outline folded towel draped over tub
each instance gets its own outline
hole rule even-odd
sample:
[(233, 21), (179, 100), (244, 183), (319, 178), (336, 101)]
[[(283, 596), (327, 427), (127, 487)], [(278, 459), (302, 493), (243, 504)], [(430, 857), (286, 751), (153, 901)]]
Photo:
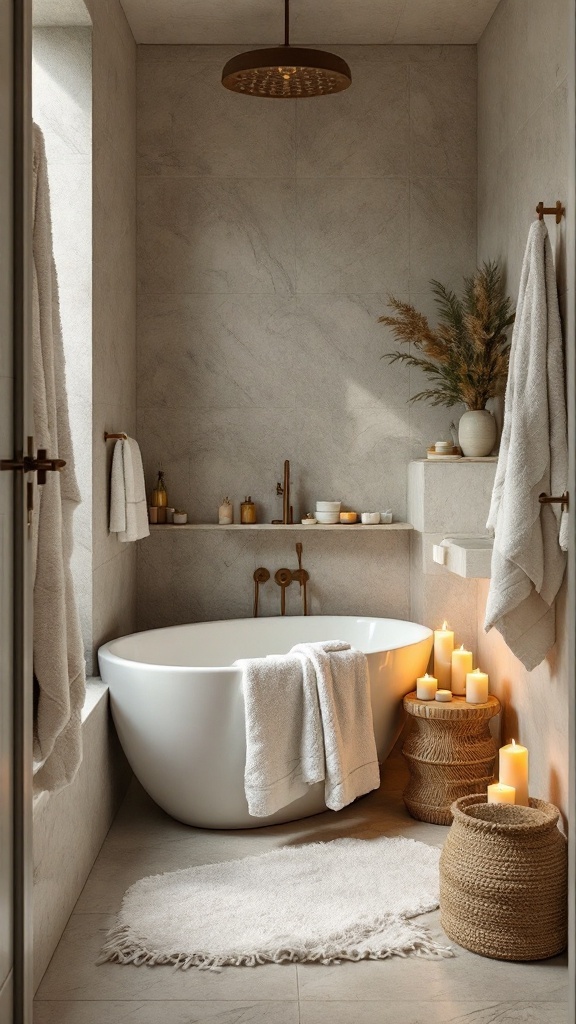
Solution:
[(380, 780), (373, 726), (366, 657), (341, 640), (297, 645), (286, 655), (236, 661), (243, 672), (247, 745), (245, 779), (245, 790), (250, 813), (259, 817), (269, 815), (307, 793), (309, 785), (325, 780), (325, 801), (328, 808), (339, 810), (361, 795), (377, 788)]

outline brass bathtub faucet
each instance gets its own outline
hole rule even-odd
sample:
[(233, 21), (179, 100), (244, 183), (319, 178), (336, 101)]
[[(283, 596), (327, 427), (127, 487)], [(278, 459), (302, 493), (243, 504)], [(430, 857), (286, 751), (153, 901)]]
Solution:
[[(281, 589), (281, 615), (284, 616), (286, 612), (286, 591), (292, 582), (299, 582), (301, 591), (303, 615), (308, 616), (307, 585), (310, 578), (308, 572), (302, 568), (302, 545), (299, 541), (296, 545), (298, 561), (298, 570), (292, 570), (285, 568), (281, 568), (276, 571), (274, 577), (276, 583)], [(264, 567), (260, 567), (253, 573), (254, 587), (254, 594), (253, 617), (258, 617), (259, 593), (259, 586), (270, 579), (270, 571)]]

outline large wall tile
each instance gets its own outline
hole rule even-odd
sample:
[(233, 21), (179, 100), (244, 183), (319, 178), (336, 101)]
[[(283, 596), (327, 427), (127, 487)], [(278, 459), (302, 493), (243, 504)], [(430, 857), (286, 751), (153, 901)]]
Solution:
[[(140, 541), (138, 555), (139, 583), (139, 627), (144, 628), (194, 621), (207, 621), (220, 618), (243, 618), (252, 616), (254, 589), (252, 574), (258, 566), (268, 567), (272, 578), (260, 590), (259, 611), (263, 617), (280, 613), (280, 589), (273, 580), (274, 571), (282, 567), (297, 568), (294, 533), (279, 534), (228, 532), (223, 526), (222, 531), (201, 533), (158, 531), (147, 541)], [(362, 526), (343, 528), (336, 534), (312, 533), (303, 537), (303, 564), (309, 573), (309, 611), (313, 614), (358, 614), (407, 618), (409, 614), (409, 582), (407, 570), (408, 533), (362, 533)], [(286, 594), (286, 614), (302, 614), (300, 588), (293, 583)], [(163, 571), (166, 565), (172, 566), (169, 574)], [(355, 581), (361, 573), (361, 586)]]
[[(215, 521), (224, 494), (234, 501), (237, 522), (240, 502), (250, 493), (262, 522), (282, 517), (282, 499), (275, 493), (287, 457), (291, 462), (294, 519), (314, 508), (316, 500), (335, 498), (359, 511), (392, 507), (397, 518), (405, 517), (407, 464), (429, 441), (445, 434), (451, 415), (407, 404), (417, 384), (407, 367), (380, 358), (397, 348), (390, 331), (378, 322), (390, 296), (428, 298), (428, 280), (440, 274), (452, 288), (475, 266), (475, 126), (470, 113), (477, 65), (474, 46), (348, 46), (337, 49), (351, 65), (355, 87), (342, 95), (293, 108), (226, 96), (215, 76), (232, 51), (225, 47), (144, 47), (139, 52), (138, 101), (139, 198), (138, 429), (149, 490), (159, 468), (165, 470), (170, 504), (185, 506), (192, 522)], [(139, 623), (149, 626), (193, 619), (250, 614), (255, 553), (265, 545), (272, 562), (285, 544), (277, 532), (256, 543), (238, 535), (156, 533), (139, 545)], [(334, 590), (335, 607), (367, 608), (371, 602), (360, 575), (371, 556), (365, 545), (351, 548), (346, 588)], [(398, 614), (407, 614), (408, 545), (398, 541), (396, 583), (379, 603), (394, 615), (393, 589)], [(314, 599), (323, 611), (329, 586), (334, 586), (338, 547), (319, 536), (324, 582)], [(411, 161), (409, 91), (411, 76), (415, 93)], [(277, 594), (262, 595), (266, 614), (277, 611)], [(430, 96), (435, 123), (427, 127), (423, 94)], [(155, 572), (163, 595), (158, 601), (150, 586)], [(447, 100), (451, 87), (460, 94), (451, 112)], [(289, 611), (299, 610), (299, 596), (290, 596)], [(243, 583), (230, 585), (231, 570)]]
[[(516, 299), (527, 236), (535, 215), (535, 205), (540, 199), (552, 207), (559, 198), (566, 206), (566, 219), (557, 227), (552, 216), (546, 218), (555, 260), (557, 282), (563, 305), (567, 308), (573, 283), (567, 279), (567, 235), (574, 230), (574, 184), (569, 151), (567, 72), (570, 3), (566, 0), (502, 0), (479, 43), (479, 194), (478, 249), (480, 259), (498, 258), (506, 271), (508, 292)], [(479, 655), (491, 681), (491, 687), (505, 704), (503, 738), (517, 737), (531, 749), (531, 790), (535, 796), (550, 800), (566, 812), (568, 801), (568, 740), (566, 708), (569, 697), (568, 642), (568, 614), (563, 591), (557, 602), (557, 644), (535, 671), (528, 673), (507, 648), (497, 631), (483, 632), (488, 583), (479, 582), (477, 617)]]
[(476, 66), (469, 63), (460, 65), (413, 64), (410, 69), (410, 150), (411, 172), (413, 176), (444, 176), (450, 178), (474, 178), (476, 173)]
[(451, 181), (440, 178), (413, 178), (410, 187), (411, 228), (410, 233), (410, 293), (426, 290), (431, 277), (441, 281), (449, 286), (455, 284), (460, 287), (463, 275), (474, 272), (476, 264), (476, 189), (474, 180)]
[(197, 294), (172, 296), (160, 295), (143, 296), (140, 301), (138, 379), (140, 404), (195, 411), (260, 406), (284, 408), (305, 417), (307, 408), (338, 406), (345, 413), (359, 406), (381, 404), (397, 406), (408, 398), (408, 369), (380, 358), (395, 347), (389, 331), (378, 323), (378, 316), (386, 311), (387, 296), (343, 294), (334, 296), (320, 295), (279, 298), (248, 294), (236, 295)]
[(303, 104), (296, 109), (297, 173), (299, 177), (323, 178), (328, 177), (367, 178), (379, 176), (402, 176), (406, 174), (409, 157), (409, 65), (375, 63), (358, 63), (354, 69), (354, 87), (331, 98), (328, 104)]
[(245, 292), (290, 294), (294, 289), (295, 262), (294, 243), (295, 187), (289, 179), (191, 179), (141, 178), (139, 189), (139, 285), (143, 293), (214, 292), (240, 293)]
[(206, 176), (240, 178), (285, 177), (293, 175), (295, 166), (295, 104), (273, 103), (263, 118), (261, 103), (246, 102), (246, 98), (223, 88), (220, 83), (222, 63), (212, 57), (207, 46), (202, 62), (190, 60), (187, 47), (178, 47), (175, 56), (173, 48), (159, 47), (170, 51), (162, 62), (157, 57), (152, 63), (146, 59), (148, 48), (144, 47), (138, 63), (138, 116), (142, 127), (138, 142), (138, 173), (172, 176)]
[(386, 289), (395, 292), (405, 289), (408, 270), (408, 236), (406, 231), (409, 191), (407, 178), (327, 179), (317, 180), (300, 178), (297, 185), (297, 284), (299, 292), (379, 292)]

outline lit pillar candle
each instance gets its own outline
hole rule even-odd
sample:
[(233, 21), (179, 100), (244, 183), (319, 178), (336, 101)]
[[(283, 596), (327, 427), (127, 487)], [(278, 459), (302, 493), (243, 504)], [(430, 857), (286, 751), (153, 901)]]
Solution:
[(466, 675), (466, 702), (476, 704), (486, 703), (488, 699), (489, 689), (489, 676), (478, 668)]
[(451, 683), (452, 654), (454, 647), (454, 632), (446, 627), (448, 623), (444, 622), (442, 629), (434, 630), (434, 671), (440, 687), (450, 689)]
[(529, 806), (528, 780), (528, 749), (512, 740), (510, 744), (501, 747), (499, 753), (499, 777), (501, 783), (514, 787), (516, 791), (516, 804), (523, 806)]
[(464, 695), (466, 691), (466, 678), (467, 674), (472, 672), (473, 666), (473, 657), (472, 652), (465, 650), (463, 644), (460, 649), (452, 651), (451, 669), (452, 691), (454, 695)]
[(438, 682), (436, 678), (426, 673), (425, 676), (417, 679), (417, 698), (423, 700), (434, 700), (438, 686)]
[(495, 783), (487, 787), (487, 803), (501, 804), (505, 803), (510, 804), (515, 804), (515, 799), (516, 791), (514, 787), (500, 783)]

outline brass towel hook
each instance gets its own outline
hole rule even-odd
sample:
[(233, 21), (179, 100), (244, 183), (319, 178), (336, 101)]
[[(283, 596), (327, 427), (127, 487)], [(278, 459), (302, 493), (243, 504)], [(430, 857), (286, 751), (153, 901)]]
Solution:
[(542, 201), (539, 202), (536, 208), (536, 212), (539, 220), (543, 220), (544, 215), (555, 215), (556, 223), (559, 225), (566, 210), (559, 199), (554, 207), (545, 207)]

